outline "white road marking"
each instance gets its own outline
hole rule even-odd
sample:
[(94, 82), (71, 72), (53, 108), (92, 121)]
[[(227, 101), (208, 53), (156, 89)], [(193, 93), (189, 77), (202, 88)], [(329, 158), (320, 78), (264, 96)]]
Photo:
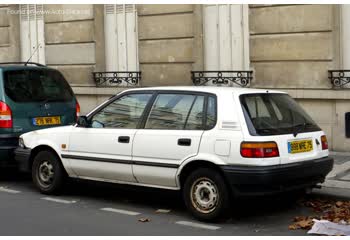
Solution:
[(186, 221), (180, 221), (176, 222), (176, 224), (188, 226), (193, 227), (205, 229), (212, 230), (217, 230), (221, 228), (221, 227), (210, 225), (203, 224), (197, 223)]
[(168, 209), (160, 209), (156, 210), (156, 213), (168, 213), (172, 210)]
[(15, 190), (3, 187), (0, 187), (0, 191), (9, 193), (13, 193), (16, 194), (21, 192), (16, 190)]
[(106, 211), (117, 213), (128, 215), (134, 216), (142, 214), (140, 213), (131, 211), (119, 209), (111, 208), (102, 208), (99, 210)]
[(60, 203), (69, 204), (76, 203), (76, 201), (72, 200), (67, 200), (56, 198), (49, 197), (45, 197), (40, 199), (44, 200)]

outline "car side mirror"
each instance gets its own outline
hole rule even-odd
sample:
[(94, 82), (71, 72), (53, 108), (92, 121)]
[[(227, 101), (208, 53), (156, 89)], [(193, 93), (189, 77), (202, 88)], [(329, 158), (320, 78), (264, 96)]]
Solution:
[(77, 121), (77, 125), (81, 127), (88, 127), (89, 123), (88, 125), (88, 120), (86, 116), (80, 116)]

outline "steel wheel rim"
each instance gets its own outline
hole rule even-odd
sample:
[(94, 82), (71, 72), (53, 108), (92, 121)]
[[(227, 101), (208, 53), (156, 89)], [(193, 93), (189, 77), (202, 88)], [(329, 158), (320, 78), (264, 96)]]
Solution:
[(191, 188), (191, 201), (196, 210), (202, 213), (207, 214), (213, 212), (217, 207), (219, 200), (219, 194), (218, 189), (216, 185), (211, 179), (205, 177), (197, 179), (192, 185)]
[(54, 179), (54, 168), (52, 164), (48, 161), (46, 161), (48, 160), (41, 162), (38, 168), (37, 178), (38, 178), (40, 185), (42, 185), (44, 187), (49, 187), (52, 183)]

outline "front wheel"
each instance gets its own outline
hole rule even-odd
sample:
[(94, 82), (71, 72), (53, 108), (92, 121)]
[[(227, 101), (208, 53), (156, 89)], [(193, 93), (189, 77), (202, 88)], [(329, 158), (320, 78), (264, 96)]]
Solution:
[(186, 180), (184, 185), (183, 194), (184, 200), (186, 205), (188, 209), (194, 217), (202, 221), (215, 221), (227, 218), (230, 211), (230, 196), (229, 191), (225, 182), (222, 176), (216, 171), (212, 169), (206, 168), (202, 168), (196, 170), (189, 175)]
[(57, 156), (53, 153), (49, 151), (42, 151), (37, 154), (34, 159), (32, 167), (32, 178), (35, 185), (42, 193), (49, 194), (53, 194), (58, 193), (61, 189), (64, 181), (65, 175), (64, 169), (59, 160)]

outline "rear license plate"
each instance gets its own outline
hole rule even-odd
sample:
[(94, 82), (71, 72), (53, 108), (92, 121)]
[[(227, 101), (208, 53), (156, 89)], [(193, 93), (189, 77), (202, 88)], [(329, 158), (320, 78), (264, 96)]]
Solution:
[(296, 141), (288, 142), (288, 152), (293, 154), (296, 153), (308, 152), (313, 150), (313, 147), (312, 140), (298, 140), (300, 141)]
[(51, 117), (37, 117), (32, 119), (33, 121), (33, 125), (39, 126), (50, 125), (57, 125), (61, 124), (61, 121), (60, 116), (53, 116)]

